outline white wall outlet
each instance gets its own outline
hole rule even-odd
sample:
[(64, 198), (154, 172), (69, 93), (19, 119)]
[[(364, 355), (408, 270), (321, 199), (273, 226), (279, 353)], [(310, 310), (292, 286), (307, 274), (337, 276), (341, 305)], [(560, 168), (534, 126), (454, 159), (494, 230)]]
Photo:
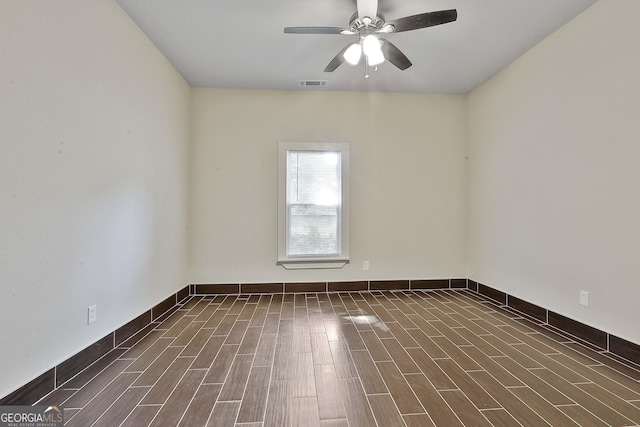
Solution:
[(580, 305), (587, 307), (589, 307), (589, 292), (587, 291), (581, 290), (580, 292), (580, 296), (579, 301)]
[(363, 261), (363, 270), (369, 270), (369, 261)]
[(92, 323), (96, 322), (97, 318), (97, 310), (96, 305), (91, 305), (93, 306), (88, 307), (88, 324), (92, 324)]

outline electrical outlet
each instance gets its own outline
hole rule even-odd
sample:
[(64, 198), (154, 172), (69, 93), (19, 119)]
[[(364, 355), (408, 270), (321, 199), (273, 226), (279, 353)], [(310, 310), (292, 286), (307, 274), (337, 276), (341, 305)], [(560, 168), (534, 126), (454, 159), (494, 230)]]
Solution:
[(369, 270), (369, 261), (363, 261), (363, 270)]
[(589, 307), (589, 292), (587, 291), (581, 290), (580, 292), (580, 296), (579, 301), (580, 305), (587, 307)]
[(93, 306), (88, 307), (88, 324), (92, 324), (92, 323), (96, 322), (97, 318), (97, 310), (96, 305), (91, 305)]

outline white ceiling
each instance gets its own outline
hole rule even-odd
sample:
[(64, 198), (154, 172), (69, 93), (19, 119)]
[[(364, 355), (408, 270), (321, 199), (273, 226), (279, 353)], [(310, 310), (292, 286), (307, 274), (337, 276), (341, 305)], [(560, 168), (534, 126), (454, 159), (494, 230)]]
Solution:
[(457, 8), (458, 21), (439, 26), (389, 35), (388, 39), (404, 52), (414, 65), (403, 72), (386, 62), (368, 79), (364, 79), (364, 64), (354, 67), (344, 63), (333, 73), (323, 73), (324, 66), (347, 44), (356, 40), (356, 36), (283, 34), (284, 26), (327, 26), (348, 27), (349, 19), (357, 8), (354, 0), (116, 0), (135, 22), (193, 87), (298, 90), (298, 80), (328, 80), (327, 88), (308, 88), (304, 90), (363, 91), (433, 93), (466, 93), (472, 90), (598, 0), (380, 0), (379, 11), (389, 20), (426, 12)]

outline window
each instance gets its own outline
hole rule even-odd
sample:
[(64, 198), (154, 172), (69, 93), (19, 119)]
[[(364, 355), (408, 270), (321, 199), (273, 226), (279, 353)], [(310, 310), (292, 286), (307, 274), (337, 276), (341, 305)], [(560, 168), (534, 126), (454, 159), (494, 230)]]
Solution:
[(281, 143), (279, 149), (278, 244), (278, 263), (288, 269), (303, 268), (340, 268), (348, 262), (349, 236), (348, 220), (349, 216), (348, 202), (349, 192), (349, 144), (327, 143)]

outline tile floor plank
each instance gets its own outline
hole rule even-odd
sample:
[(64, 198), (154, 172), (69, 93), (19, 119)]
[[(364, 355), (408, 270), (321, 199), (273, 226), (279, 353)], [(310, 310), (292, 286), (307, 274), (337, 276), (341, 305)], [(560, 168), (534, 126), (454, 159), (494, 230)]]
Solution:
[[(236, 320), (227, 335), (227, 339), (225, 340), (225, 344), (237, 344), (239, 345), (242, 341), (247, 330), (249, 324), (249, 320)], [(217, 329), (215, 334), (218, 334)]]
[(237, 423), (263, 422), (265, 410), (267, 400), (271, 370), (271, 367), (253, 367), (249, 376), (245, 393), (244, 393), (238, 415)]
[(551, 357), (540, 352), (527, 344), (520, 344), (512, 346), (541, 365), (555, 373), (570, 383), (578, 383), (587, 382), (588, 379), (571, 369), (558, 362)]
[(453, 390), (449, 391), (441, 391), (440, 394), (450, 407), (456, 408), (455, 412), (465, 426), (492, 427), (490, 422), (486, 419), (473, 403), (468, 399), (468, 395), (458, 390)]
[(314, 366), (315, 374), (316, 388), (319, 416), (321, 420), (330, 419), (339, 419), (346, 418), (346, 414), (343, 402), (344, 398), (342, 396), (334, 366), (330, 363), (325, 365), (318, 365)]
[[(222, 345), (209, 369), (204, 379), (204, 383), (208, 384), (215, 383), (224, 383), (230, 370), (239, 347), (238, 345)], [(192, 369), (196, 369), (195, 368), (192, 364)]]
[(193, 357), (198, 356), (210, 338), (214, 330), (201, 328), (198, 332), (183, 350), (180, 356)]
[(391, 356), (391, 358), (395, 363), (403, 374), (407, 374), (420, 373), (421, 371), (411, 358), (405, 349), (400, 344), (396, 339), (382, 339), (381, 341), (384, 347)]
[(398, 368), (396, 364), (392, 362), (376, 362), (382, 377), (401, 414), (420, 414), (426, 412), (414, 394), (412, 389), (406, 381), (402, 373)]
[[(565, 405), (574, 404), (575, 402), (571, 399), (541, 379), (536, 373), (546, 369), (547, 368), (524, 369), (512, 360), (505, 358), (496, 358), (495, 360), (502, 366), (519, 379), (523, 383), (542, 395), (554, 405)], [(471, 373), (472, 377), (475, 374)]]
[(439, 366), (452, 380), (456, 385), (478, 409), (497, 409), (501, 407), (495, 399), (491, 396), (489, 392), (476, 383), (472, 377), (461, 369), (452, 359), (440, 359), (436, 361)]
[(517, 397), (544, 419), (552, 426), (563, 427), (567, 426), (578, 427), (573, 420), (572, 420), (548, 401), (531, 389), (527, 387), (516, 387), (508, 389)]
[(569, 383), (565, 380), (553, 372), (547, 369), (534, 370), (533, 373), (565, 395), (580, 405), (599, 418), (605, 420), (611, 424), (622, 425), (628, 424), (630, 420), (601, 401), (591, 395), (577, 386)]
[(370, 405), (367, 399), (359, 379), (355, 378), (347, 378), (343, 379), (339, 379), (341, 394), (344, 398), (344, 404), (348, 422), (350, 427), (368, 427), (375, 426), (376, 424)]
[[(423, 332), (423, 329), (416, 329), (412, 330), (407, 331), (411, 336), (426, 353), (432, 358), (446, 358), (448, 357), (447, 353), (438, 346), (436, 344), (432, 339)], [(442, 336), (440, 335), (433, 335), (436, 336)]]
[(226, 338), (223, 336), (211, 336), (195, 359), (191, 368), (194, 369), (207, 369), (211, 366), (218, 354), (223, 345)]
[(149, 387), (134, 387), (126, 390), (121, 396), (96, 422), (92, 427), (111, 427), (115, 425), (120, 425), (131, 413), (149, 390)]
[(469, 357), (463, 350), (452, 342), (446, 337), (433, 337), (432, 340), (441, 348), (446, 352), (448, 356), (456, 362), (463, 370), (467, 371), (474, 370), (479, 370), (483, 368), (480, 365)]
[(292, 364), (290, 367), (293, 377), (291, 381), (292, 389), (292, 397), (296, 398), (309, 397), (317, 397), (315, 376), (312, 353), (308, 353), (294, 353), (292, 356)]
[(135, 427), (148, 426), (156, 416), (159, 411), (160, 411), (161, 407), (160, 405), (155, 406), (137, 406), (135, 409), (123, 423), (122, 423), (121, 427)]
[(605, 427), (610, 425), (598, 418), (582, 407), (578, 405), (568, 405), (566, 406), (559, 406), (558, 409), (564, 413), (570, 418), (577, 424), (582, 427)]
[(335, 342), (330, 342), (330, 346), (334, 365), (336, 370), (337, 378), (356, 378), (358, 374), (356, 368), (349, 351), (342, 347), (341, 343)]
[(218, 400), (223, 401), (238, 401), (242, 400), (243, 396), (250, 372), (253, 356), (251, 355), (240, 355), (238, 354), (233, 361), (230, 368), (221, 391), (218, 397)]
[[(160, 355), (139, 377), (134, 384), (136, 386), (151, 386), (155, 384), (169, 366), (174, 362), (178, 355), (182, 352), (182, 348), (176, 347), (167, 347)], [(187, 359), (189, 364), (193, 362), (193, 358)]]
[(640, 425), (640, 408), (639, 408), (624, 401), (622, 399), (598, 385), (593, 383), (588, 383), (586, 384), (578, 384), (577, 386), (582, 390), (633, 422), (633, 424)]
[(240, 346), (238, 350), (238, 354), (255, 354), (260, 338), (262, 327), (248, 327), (245, 332), (245, 334), (241, 341)]
[[(159, 404), (164, 404), (191, 364), (193, 359), (185, 358), (177, 358), (166, 372), (162, 373), (157, 382), (149, 384), (153, 386), (147, 395), (143, 399), (142, 404), (148, 405)], [(139, 385), (137, 380), (134, 386)]]
[(190, 427), (197, 426), (205, 426), (212, 411), (221, 388), (221, 384), (212, 384), (210, 385), (201, 385), (198, 389), (193, 399), (187, 408), (178, 426)]
[(362, 382), (363, 387), (366, 394), (388, 393), (387, 388), (375, 364), (366, 350), (359, 350), (357, 351), (352, 351), (351, 354), (359, 376)]
[(139, 374), (135, 373), (122, 373), (107, 387), (99, 393), (83, 408), (72, 418), (64, 424), (69, 427), (83, 427), (90, 426), (102, 416), (114, 402), (116, 402), (135, 380)]
[(206, 373), (204, 370), (189, 370), (184, 376), (182, 380), (177, 386), (154, 420), (149, 427), (172, 427), (177, 426), (183, 416), (193, 397), (196, 393)]
[(292, 394), (290, 381), (286, 380), (272, 380), (269, 385), (269, 390), (267, 404), (265, 412), (264, 425), (266, 427), (286, 427), (291, 426), (291, 416), (290, 403), (292, 398)]
[(291, 400), (291, 418), (292, 426), (299, 426), (320, 427), (320, 420), (318, 411), (317, 398), (315, 397), (293, 397)]
[(423, 374), (406, 375), (407, 382), (409, 383), (415, 394), (436, 426), (458, 427), (462, 427), (463, 425), (458, 417), (452, 409), (447, 404), (439, 393), (431, 384)]
[(227, 314), (227, 311), (223, 309), (219, 308), (209, 317), (209, 318), (205, 323), (203, 327), (204, 328), (210, 329), (214, 329), (215, 330), (220, 324), (224, 318)]
[(326, 333), (324, 332), (314, 332), (310, 334), (311, 346), (311, 350), (313, 358), (313, 364), (318, 365), (330, 364), (334, 362), (333, 361), (331, 353), (331, 349), (329, 343)]
[(640, 383), (630, 378), (607, 366), (602, 365), (600, 366), (590, 366), (590, 368), (598, 373), (600, 377), (597, 378), (589, 377), (592, 381), (604, 387), (609, 390), (615, 390), (615, 394), (620, 396), (627, 400), (640, 400), (640, 398), (634, 396), (640, 393)]
[(407, 349), (408, 352), (421, 370), (424, 375), (426, 375), (429, 380), (437, 390), (455, 389), (456, 385), (441, 369), (434, 360), (429, 357), (422, 349)]
[(182, 331), (178, 331), (178, 335), (171, 345), (174, 346), (185, 346), (189, 344), (194, 337), (201, 329), (205, 322), (197, 322), (193, 321), (185, 327)]
[[(116, 360), (109, 368), (104, 370), (85, 385), (67, 400), (64, 403), (65, 408), (73, 409), (74, 408), (83, 408), (99, 393), (108, 387), (132, 362), (128, 360)], [(134, 376), (137, 378), (139, 374)]]
[(387, 361), (392, 360), (391, 357), (383, 345), (381, 339), (372, 331), (360, 331), (360, 335), (364, 342), (366, 347), (370, 354), (373, 360), (377, 362), (382, 361)]
[(482, 413), (491, 423), (495, 427), (508, 427), (523, 426), (518, 421), (511, 416), (508, 412), (503, 409), (498, 410), (490, 410), (482, 411)]
[(206, 427), (229, 427), (234, 425), (240, 406), (240, 402), (222, 402), (218, 401), (215, 405)]
[(488, 356), (477, 348), (473, 346), (464, 348), (465, 353), (469, 356), (485, 370), (490, 372), (500, 383), (506, 387), (520, 386), (524, 384), (509, 371), (494, 361), (500, 359), (500, 357), (495, 359)]
[(272, 366), (273, 364), (275, 352), (277, 334), (265, 334), (261, 334), (257, 349), (256, 350), (253, 366)]
[(142, 372), (146, 370), (173, 341), (173, 338), (160, 338), (146, 349), (137, 359), (126, 368), (126, 372)]
[(404, 421), (407, 427), (437, 427), (433, 423), (430, 417), (426, 414), (416, 414), (418, 415), (412, 414), (414, 415), (403, 415)]
[(336, 419), (320, 420), (320, 427), (349, 427), (349, 425), (347, 420), (346, 418), (344, 419)]
[(478, 371), (470, 373), (479, 384), (486, 390), (490, 391), (493, 398), (517, 420), (521, 424), (526, 427), (538, 427), (550, 425), (538, 415), (523, 402), (519, 399), (515, 398), (513, 394), (507, 389), (501, 386), (489, 373), (482, 371)]
[(206, 323), (216, 311), (218, 309), (218, 305), (215, 305), (211, 304), (211, 300), (207, 299), (203, 300), (209, 304), (204, 307), (204, 308), (196, 317), (193, 321), (200, 322), (204, 322)]
[(368, 398), (378, 426), (400, 427), (404, 427), (405, 423), (396, 406), (393, 398), (388, 394), (379, 394), (375, 395), (369, 395)]

